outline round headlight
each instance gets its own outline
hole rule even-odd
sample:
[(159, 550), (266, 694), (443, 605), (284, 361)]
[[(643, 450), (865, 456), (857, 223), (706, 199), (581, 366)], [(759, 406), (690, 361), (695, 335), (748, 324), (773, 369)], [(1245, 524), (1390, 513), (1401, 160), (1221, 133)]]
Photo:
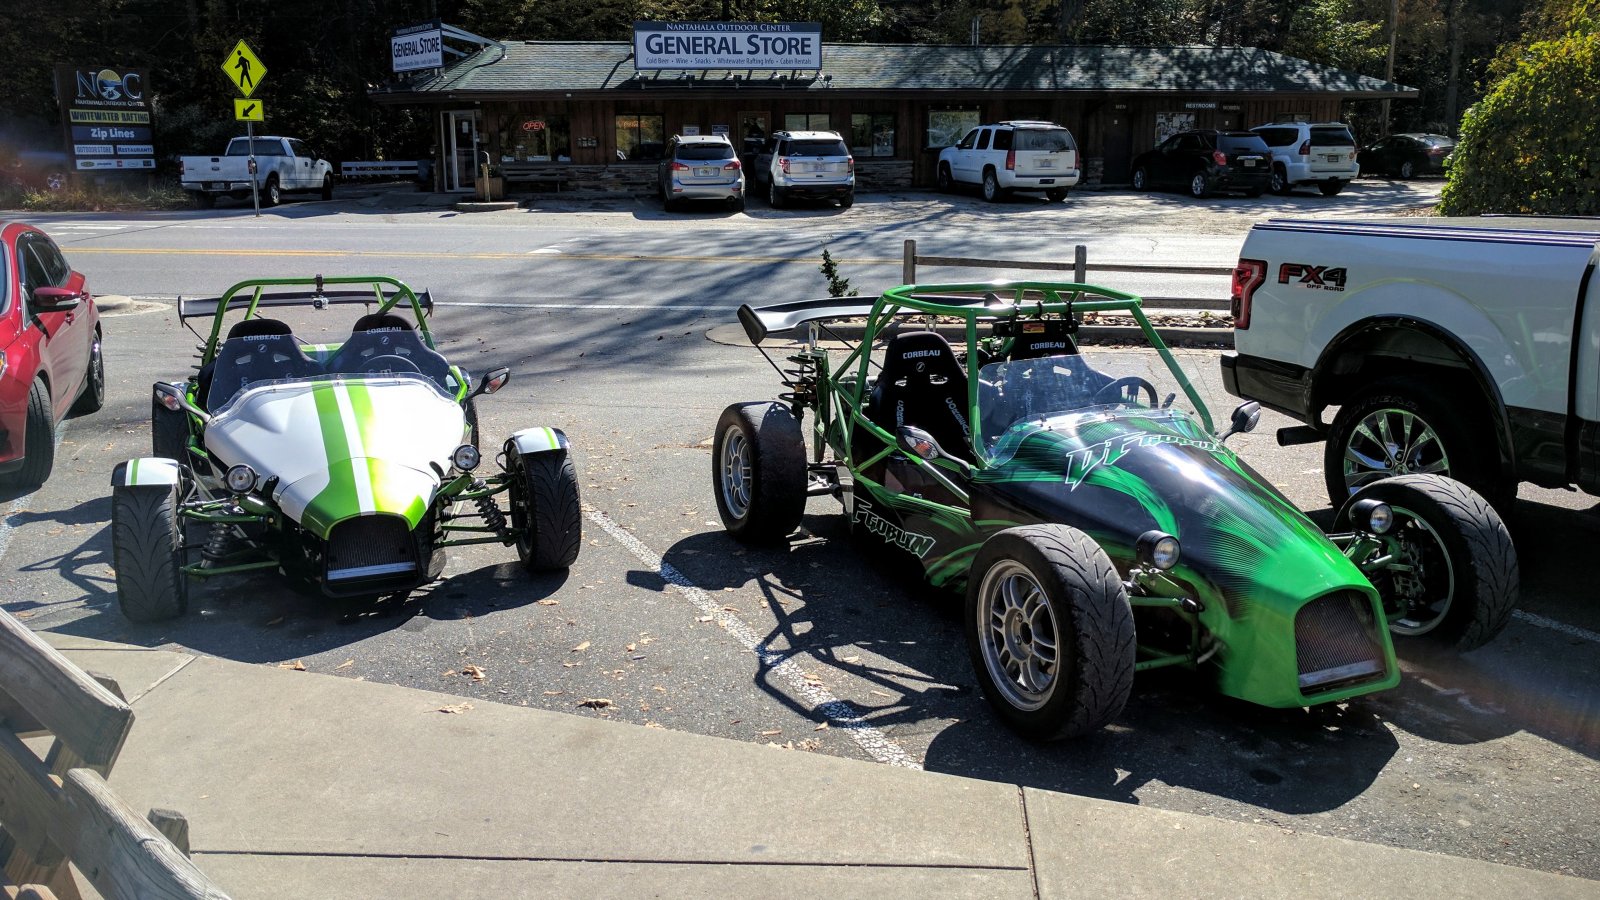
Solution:
[(481, 458), (479, 450), (470, 444), (464, 444), (455, 449), (452, 455), (452, 462), (455, 467), (463, 471), (471, 471), (479, 465)]
[(248, 465), (240, 464), (227, 469), (225, 480), (229, 490), (235, 493), (246, 493), (255, 487), (257, 477), (256, 472)]
[(1153, 530), (1142, 534), (1136, 543), (1136, 552), (1139, 562), (1163, 570), (1171, 569), (1179, 560), (1181, 547), (1177, 538), (1159, 531)]
[(1371, 533), (1380, 535), (1387, 533), (1394, 525), (1394, 513), (1389, 504), (1373, 499), (1359, 501), (1351, 510), (1351, 520), (1354, 527), (1364, 527)]

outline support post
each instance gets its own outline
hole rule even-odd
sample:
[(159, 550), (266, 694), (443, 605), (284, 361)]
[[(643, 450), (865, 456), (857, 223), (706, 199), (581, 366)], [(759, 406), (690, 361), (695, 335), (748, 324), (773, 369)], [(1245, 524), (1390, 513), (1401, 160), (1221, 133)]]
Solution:
[(1086, 284), (1086, 245), (1079, 244), (1074, 247), (1074, 281), (1079, 284)]
[(247, 120), (247, 138), (249, 151), (248, 164), (251, 176), (252, 196), (255, 217), (260, 217), (259, 184), (259, 176), (257, 160), (254, 153), (253, 122)]
[(903, 249), (902, 284), (916, 284), (916, 239), (905, 239)]

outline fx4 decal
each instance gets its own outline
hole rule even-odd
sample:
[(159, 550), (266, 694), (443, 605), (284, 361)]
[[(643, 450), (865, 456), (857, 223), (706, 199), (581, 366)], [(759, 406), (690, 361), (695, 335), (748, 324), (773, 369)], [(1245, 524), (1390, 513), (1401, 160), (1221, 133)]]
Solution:
[(1341, 291), (1345, 289), (1347, 273), (1344, 267), (1334, 268), (1298, 263), (1285, 263), (1279, 265), (1278, 284), (1289, 284), (1292, 278), (1302, 285), (1311, 289)]
[(854, 522), (862, 524), (868, 532), (880, 536), (886, 541), (912, 553), (918, 557), (923, 557), (933, 546), (935, 542), (933, 537), (905, 531), (875, 513), (871, 504), (858, 496), (855, 502), (853, 517)]

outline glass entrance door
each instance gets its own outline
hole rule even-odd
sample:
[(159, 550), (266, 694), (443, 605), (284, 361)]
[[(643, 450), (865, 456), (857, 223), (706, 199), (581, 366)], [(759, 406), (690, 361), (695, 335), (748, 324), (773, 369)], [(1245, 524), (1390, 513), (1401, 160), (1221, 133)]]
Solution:
[(446, 190), (452, 192), (469, 192), (475, 190), (475, 178), (477, 173), (479, 112), (475, 110), (444, 112), (444, 124), (449, 136), (445, 148)]

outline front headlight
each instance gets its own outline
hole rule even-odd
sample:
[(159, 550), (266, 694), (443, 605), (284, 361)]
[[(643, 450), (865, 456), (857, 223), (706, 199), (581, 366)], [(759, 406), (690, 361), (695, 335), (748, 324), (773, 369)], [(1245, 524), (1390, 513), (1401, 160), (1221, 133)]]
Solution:
[(1141, 535), (1136, 543), (1136, 555), (1140, 563), (1151, 566), (1163, 571), (1171, 569), (1179, 560), (1181, 547), (1177, 538), (1157, 530), (1151, 530)]
[(1389, 504), (1373, 499), (1366, 499), (1355, 504), (1351, 511), (1351, 520), (1353, 527), (1364, 528), (1372, 534), (1381, 535), (1386, 533), (1392, 528), (1394, 521), (1393, 511)]
[(452, 464), (461, 471), (471, 471), (479, 465), (481, 458), (479, 450), (470, 444), (464, 444), (455, 449), (452, 455)]
[(240, 494), (247, 493), (255, 487), (257, 476), (256, 472), (248, 465), (240, 464), (229, 468), (226, 473), (225, 480), (230, 491)]

